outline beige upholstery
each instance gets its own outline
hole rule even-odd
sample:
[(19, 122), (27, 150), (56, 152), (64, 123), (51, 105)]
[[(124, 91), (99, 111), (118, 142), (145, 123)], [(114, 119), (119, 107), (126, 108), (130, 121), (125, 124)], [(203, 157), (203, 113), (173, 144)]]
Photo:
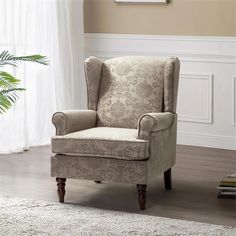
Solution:
[(137, 139), (138, 130), (136, 129), (115, 128), (107, 127), (97, 127), (95, 128), (87, 129), (62, 136), (57, 136), (52, 138), (52, 151), (59, 154), (94, 157), (103, 157), (119, 159), (130, 160), (143, 160), (148, 159), (149, 155), (148, 149), (149, 145), (149, 141), (140, 139)]
[(153, 134), (156, 132), (170, 128), (174, 121), (174, 114), (168, 112), (164, 112), (162, 113), (148, 113), (141, 116), (138, 121), (138, 138), (141, 139), (148, 140), (151, 138), (151, 134)]
[(90, 128), (95, 127), (96, 123), (96, 112), (92, 110), (66, 110), (68, 111), (57, 112), (53, 115), (52, 120), (52, 121), (56, 128), (56, 134), (59, 135), (64, 135), (73, 132), (81, 130)]
[(100, 126), (119, 127), (124, 128), (137, 128), (137, 121), (141, 115), (151, 112), (162, 112), (163, 108), (164, 74), (165, 62), (162, 62), (155, 58), (143, 57), (127, 57), (123, 58), (117, 58), (106, 61), (103, 66), (98, 100), (97, 115), (97, 125)]
[(88, 109), (97, 110), (97, 104), (99, 91), (101, 75), (103, 64), (101, 61), (94, 57), (91, 57), (87, 59), (84, 64), (85, 74), (87, 86), (87, 90), (88, 96), (87, 95), (88, 103)]
[(156, 178), (175, 164), (176, 148), (176, 137), (177, 121), (176, 106), (180, 64), (178, 58), (172, 58), (162, 61), (154, 57), (147, 57), (132, 56), (111, 59), (103, 62), (92, 56), (85, 61), (85, 71), (87, 86), (88, 110), (68, 111), (58, 112), (53, 115), (53, 123), (56, 128), (56, 135), (52, 139), (52, 150), (54, 154), (51, 160), (51, 176), (62, 178), (79, 178), (141, 184), (145, 185)]

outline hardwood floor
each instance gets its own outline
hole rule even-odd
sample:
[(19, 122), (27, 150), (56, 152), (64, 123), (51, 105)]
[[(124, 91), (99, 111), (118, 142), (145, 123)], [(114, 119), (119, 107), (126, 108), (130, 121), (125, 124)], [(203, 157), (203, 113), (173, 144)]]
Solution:
[[(92, 207), (137, 213), (141, 214), (183, 219), (211, 223), (233, 226), (236, 226), (236, 199), (218, 199), (216, 187), (220, 179), (227, 173), (235, 172), (236, 168), (236, 151), (205, 148), (186, 146), (177, 146), (177, 163), (172, 170), (173, 188), (171, 191), (165, 191), (164, 186), (163, 176), (147, 187), (147, 202), (145, 211), (140, 211), (137, 204), (137, 194), (135, 185), (112, 183), (104, 182), (106, 183), (97, 184), (92, 181), (67, 179), (66, 186), (66, 195), (65, 200), (66, 204), (77, 204), (85, 206)], [(33, 148), (28, 151), (20, 154), (0, 155), (0, 196), (22, 197), (52, 201), (58, 201), (56, 183), (55, 179), (50, 177), (50, 146)]]

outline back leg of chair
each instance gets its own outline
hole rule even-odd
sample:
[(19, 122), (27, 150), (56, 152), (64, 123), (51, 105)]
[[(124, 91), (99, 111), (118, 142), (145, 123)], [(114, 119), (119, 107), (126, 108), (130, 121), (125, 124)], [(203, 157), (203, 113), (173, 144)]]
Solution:
[(172, 189), (172, 181), (171, 172), (171, 168), (170, 168), (164, 172), (164, 179), (165, 189), (168, 190)]
[(146, 191), (147, 185), (139, 184), (137, 184), (138, 195), (138, 199), (140, 210), (145, 210), (146, 198)]

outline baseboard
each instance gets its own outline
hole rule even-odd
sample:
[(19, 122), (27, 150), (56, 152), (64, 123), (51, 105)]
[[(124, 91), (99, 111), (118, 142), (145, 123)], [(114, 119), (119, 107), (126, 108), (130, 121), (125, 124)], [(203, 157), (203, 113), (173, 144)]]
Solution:
[(187, 145), (198, 146), (205, 147), (218, 148), (225, 149), (236, 150), (236, 137), (232, 136), (215, 135), (207, 134), (192, 133), (184, 132), (178, 132), (177, 137), (177, 142), (178, 144)]

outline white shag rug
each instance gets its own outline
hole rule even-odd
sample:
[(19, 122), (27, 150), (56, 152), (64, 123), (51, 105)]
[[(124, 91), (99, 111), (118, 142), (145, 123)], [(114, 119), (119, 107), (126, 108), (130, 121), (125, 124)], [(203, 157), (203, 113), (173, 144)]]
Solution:
[(129, 235), (133, 235), (137, 236), (141, 235), (162, 236), (218, 236), (236, 236), (236, 228), (195, 222), (182, 220), (178, 220), (160, 217), (142, 215), (129, 213), (104, 210), (94, 208), (84, 207), (78, 205), (54, 203), (29, 199), (13, 198), (4, 197), (0, 199), (0, 236), (41, 236), (45, 235), (50, 236), (84, 236)]

